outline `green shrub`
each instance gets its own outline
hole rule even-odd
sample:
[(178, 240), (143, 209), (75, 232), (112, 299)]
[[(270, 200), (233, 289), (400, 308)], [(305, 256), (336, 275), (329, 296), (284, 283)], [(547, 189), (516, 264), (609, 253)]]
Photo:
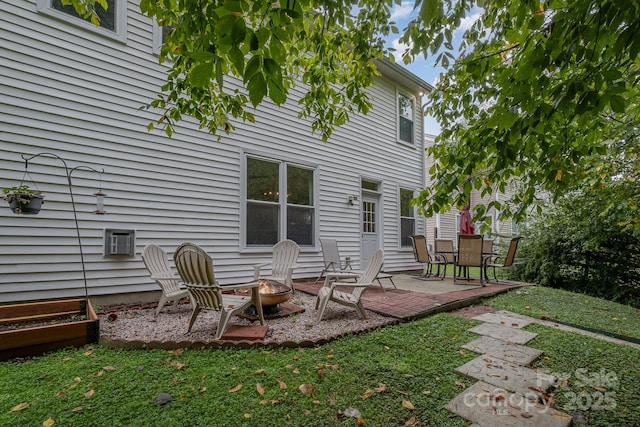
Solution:
[(624, 230), (616, 216), (600, 214), (607, 211), (606, 206), (613, 202), (610, 194), (595, 194), (591, 192), (570, 195), (548, 209), (527, 227), (520, 245), (517, 258), (526, 260), (526, 262), (516, 265), (509, 271), (510, 278), (583, 293), (640, 307), (640, 240), (632, 232)]

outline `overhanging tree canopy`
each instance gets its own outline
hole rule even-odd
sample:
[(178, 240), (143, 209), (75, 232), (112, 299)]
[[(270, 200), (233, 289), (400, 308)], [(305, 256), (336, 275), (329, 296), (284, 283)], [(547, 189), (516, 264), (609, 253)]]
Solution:
[[(480, 218), (489, 205), (498, 209), (503, 217), (521, 218), (542, 191), (556, 197), (578, 186), (624, 186), (626, 208), (637, 214), (640, 198), (635, 181), (638, 177), (639, 62), (640, 40), (640, 5), (638, 0), (547, 1), (531, 0), (415, 0), (416, 14), (401, 38), (410, 47), (403, 58), (408, 64), (418, 55), (438, 55), (437, 62), (446, 70), (431, 98), (428, 110), (440, 123), (443, 130), (431, 152), (437, 163), (431, 170), (432, 186), (422, 191), (416, 202), (427, 216), (448, 210), (452, 205), (463, 206), (473, 188), (486, 194), (515, 185), (518, 189), (512, 200), (476, 206), (476, 218)], [(386, 37), (397, 30), (390, 21), (391, 11), (401, 0), (140, 0), (141, 11), (171, 29), (161, 50), (160, 61), (171, 61), (167, 81), (151, 105), (164, 111), (158, 122), (170, 136), (175, 122), (187, 113), (212, 133), (233, 131), (231, 119), (254, 120), (250, 109), (269, 99), (279, 106), (289, 98), (289, 89), (300, 80), (309, 88), (300, 101), (300, 117), (312, 118), (312, 127), (326, 142), (335, 127), (346, 123), (354, 111), (366, 113), (371, 105), (366, 93), (376, 74), (375, 60), (390, 56), (384, 46)], [(454, 31), (476, 6), (482, 13), (474, 25), (463, 33), (460, 51), (454, 51)], [(239, 78), (245, 87), (241, 90), (225, 80), (228, 75)], [(91, 7), (98, 0), (62, 0)], [(640, 228), (637, 220), (629, 219), (625, 225)]]

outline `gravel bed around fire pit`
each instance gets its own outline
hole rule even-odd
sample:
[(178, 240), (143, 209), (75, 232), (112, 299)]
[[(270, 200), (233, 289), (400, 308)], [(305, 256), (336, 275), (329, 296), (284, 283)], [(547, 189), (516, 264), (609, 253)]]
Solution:
[[(154, 317), (155, 305), (124, 307), (106, 307), (98, 314), (100, 319), (100, 337), (104, 344), (115, 343), (119, 346), (137, 347), (126, 343), (136, 343), (142, 346), (171, 348), (172, 344), (182, 347), (189, 343), (219, 343), (214, 340), (219, 315), (217, 311), (205, 310), (200, 313), (190, 333), (186, 334), (187, 327), (192, 310), (191, 305), (182, 303), (176, 308), (172, 305), (166, 305), (158, 316)], [(397, 323), (396, 319), (368, 311), (366, 320), (361, 319), (356, 310), (329, 301), (323, 320), (316, 324), (315, 296), (297, 291), (288, 302), (304, 307), (304, 312), (283, 318), (267, 319), (268, 332), (261, 344), (272, 346), (284, 345), (286, 346), (321, 343), (349, 334), (359, 333), (377, 328), (386, 324)], [(228, 322), (228, 327), (235, 325), (261, 325), (258, 321), (253, 322), (239, 316), (235, 316)]]

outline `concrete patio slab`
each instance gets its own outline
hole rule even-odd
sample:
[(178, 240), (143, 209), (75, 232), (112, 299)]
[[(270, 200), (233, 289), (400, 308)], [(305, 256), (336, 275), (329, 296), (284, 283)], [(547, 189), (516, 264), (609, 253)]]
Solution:
[(538, 334), (507, 326), (489, 323), (483, 323), (468, 330), (470, 331), (482, 335), (488, 336), (517, 344), (525, 344), (537, 336)]
[(482, 381), (510, 392), (517, 393), (532, 400), (537, 401), (548, 388), (555, 383), (555, 377), (547, 374), (541, 373), (529, 368), (488, 355), (482, 355), (457, 368), (456, 371), (462, 375)]
[(487, 336), (481, 336), (481, 337), (462, 346), (462, 348), (467, 349), (482, 354), (487, 354), (497, 358), (523, 366), (529, 365), (544, 353), (543, 351), (536, 349), (508, 342), (495, 338)]
[(515, 393), (510, 393), (483, 382), (477, 382), (444, 406), (447, 410), (462, 417), (478, 426), (525, 427), (566, 427), (571, 425), (572, 416), (541, 404), (530, 401), (522, 396)]

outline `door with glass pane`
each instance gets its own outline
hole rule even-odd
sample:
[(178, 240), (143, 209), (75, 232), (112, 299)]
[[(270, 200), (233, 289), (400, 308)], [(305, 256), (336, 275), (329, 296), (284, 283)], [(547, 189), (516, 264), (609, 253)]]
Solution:
[(364, 269), (368, 266), (369, 260), (372, 255), (379, 247), (379, 197), (376, 195), (369, 195), (363, 194), (361, 208), (361, 259), (360, 268)]

